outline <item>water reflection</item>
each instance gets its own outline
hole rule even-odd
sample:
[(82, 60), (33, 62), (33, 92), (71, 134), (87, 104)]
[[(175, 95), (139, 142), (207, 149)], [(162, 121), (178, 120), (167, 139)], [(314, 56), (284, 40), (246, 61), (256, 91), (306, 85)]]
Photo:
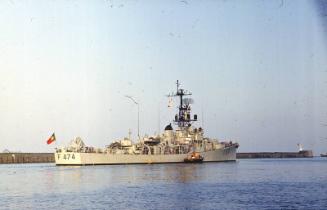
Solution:
[[(145, 165), (124, 165), (73, 167), (57, 167), (52, 164), (14, 165), (0, 165), (0, 200), (1, 208), (11, 209), (42, 208), (46, 209), (50, 206), (61, 208), (63, 206), (74, 208), (80, 206), (104, 209), (110, 206), (116, 209), (138, 209), (143, 208), (160, 209), (197, 209), (214, 208), (218, 205), (228, 208), (230, 203), (238, 208), (265, 207), (266, 203), (270, 203), (267, 208), (274, 206), (270, 198), (285, 200), (284, 203), (293, 203), (294, 208), (303, 207), (308, 203), (303, 200), (312, 201), (313, 197), (320, 202), (315, 207), (319, 207), (326, 192), (327, 174), (327, 161), (318, 159), (304, 160), (290, 160), (245, 160), (229, 163), (179, 164)], [(307, 189), (296, 195), (301, 197), (295, 204), (291, 198), (293, 193), (303, 189)], [(261, 193), (269, 188), (269, 196), (265, 196)], [(262, 199), (253, 199), (258, 196)], [(319, 194), (314, 190), (319, 189)], [(318, 188), (322, 185), (326, 186)]]
[[(210, 168), (214, 165), (210, 164), (160, 164), (158, 165), (122, 165), (100, 166), (72, 167), (57, 167), (55, 171), (48, 171), (46, 174), (46, 182), (47, 188), (52, 189), (50, 185), (55, 183), (61, 185), (69, 184), (69, 188), (73, 191), (77, 190), (94, 188), (94, 189), (118, 186), (119, 185), (133, 186), (142, 185), (148, 183), (186, 183), (197, 182), (208, 178), (209, 175), (205, 172), (211, 173), (206, 168)], [(65, 186), (66, 190), (67, 186)]]

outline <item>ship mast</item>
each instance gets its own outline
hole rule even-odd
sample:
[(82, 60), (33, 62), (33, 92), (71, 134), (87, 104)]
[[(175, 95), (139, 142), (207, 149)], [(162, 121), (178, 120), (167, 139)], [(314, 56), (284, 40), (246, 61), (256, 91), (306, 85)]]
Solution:
[(177, 124), (180, 129), (183, 129), (189, 126), (195, 121), (197, 121), (197, 115), (195, 114), (192, 120), (191, 115), (191, 107), (192, 99), (190, 98), (184, 98), (182, 97), (192, 95), (192, 93), (188, 91), (181, 88), (180, 89), (180, 84), (178, 80), (177, 81), (176, 83), (177, 87), (176, 93), (172, 93), (167, 96), (170, 97), (179, 97), (180, 101), (178, 109), (178, 114), (175, 115), (174, 123)]

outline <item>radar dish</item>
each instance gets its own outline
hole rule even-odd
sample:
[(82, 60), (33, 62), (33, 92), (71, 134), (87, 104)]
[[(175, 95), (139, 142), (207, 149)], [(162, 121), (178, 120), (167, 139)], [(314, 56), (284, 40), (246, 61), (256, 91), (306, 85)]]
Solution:
[(193, 104), (194, 102), (195, 101), (191, 98), (184, 98), (183, 100), (183, 104), (190, 105), (188, 104)]

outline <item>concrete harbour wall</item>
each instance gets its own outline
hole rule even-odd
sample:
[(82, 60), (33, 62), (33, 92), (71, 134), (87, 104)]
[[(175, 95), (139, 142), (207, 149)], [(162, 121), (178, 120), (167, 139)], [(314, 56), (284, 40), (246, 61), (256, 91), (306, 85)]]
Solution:
[(0, 164), (4, 164), (23, 163), (51, 163), (55, 161), (54, 158), (54, 153), (0, 153)]
[(237, 153), (237, 159), (244, 159), (263, 158), (311, 158), (313, 157), (313, 153), (312, 150), (302, 150), (304, 151), (296, 152), (261, 152), (243, 153)]

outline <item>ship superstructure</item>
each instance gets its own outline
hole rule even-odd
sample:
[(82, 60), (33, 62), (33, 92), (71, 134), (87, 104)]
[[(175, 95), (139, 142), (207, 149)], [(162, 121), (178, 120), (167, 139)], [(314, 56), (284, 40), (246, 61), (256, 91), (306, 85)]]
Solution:
[(83, 141), (79, 137), (71, 141), (69, 146), (57, 149), (55, 155), (56, 165), (86, 165), (109, 164), (165, 163), (176, 163), (183, 162), (186, 158), (195, 153), (199, 155), (203, 158), (203, 162), (216, 161), (236, 161), (236, 151), (238, 147), (238, 143), (228, 142), (219, 142), (218, 140), (205, 137), (203, 128), (197, 128), (191, 125), (197, 120), (197, 115), (191, 115), (191, 105), (194, 101), (190, 98), (185, 98), (185, 96), (190, 96), (191, 92), (180, 88), (180, 84), (177, 80), (177, 88), (176, 92), (168, 95), (168, 97), (178, 97), (179, 101), (178, 112), (172, 122), (178, 127), (174, 130), (172, 124), (167, 125), (163, 133), (158, 135), (150, 136), (145, 136), (134, 143), (130, 137), (119, 140), (114, 142), (102, 149), (98, 149), (86, 146)]

